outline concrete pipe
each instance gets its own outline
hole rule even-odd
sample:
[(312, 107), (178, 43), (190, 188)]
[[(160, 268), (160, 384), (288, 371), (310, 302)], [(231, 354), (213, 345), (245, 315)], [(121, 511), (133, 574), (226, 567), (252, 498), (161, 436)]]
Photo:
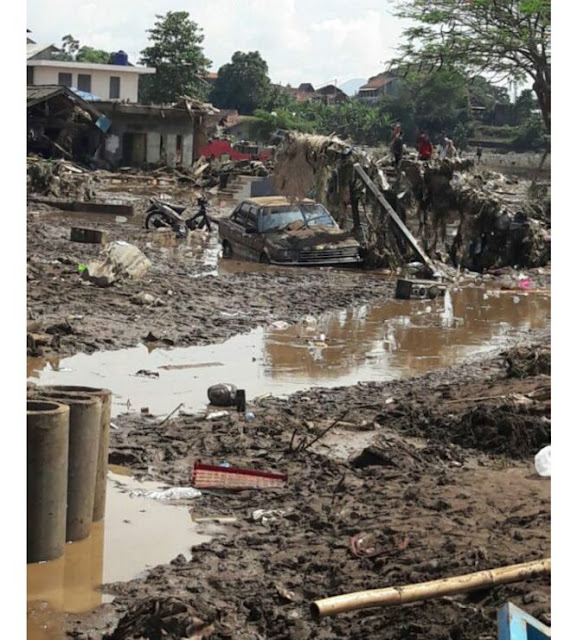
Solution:
[(65, 546), (68, 467), (69, 419), (70, 411), (68, 406), (54, 402), (27, 400), (27, 563), (55, 560), (63, 555)]
[(51, 391), (41, 390), (38, 398), (56, 401), (70, 406), (69, 431), (68, 479), (66, 530), (66, 542), (82, 540), (89, 536), (93, 519), (93, 514), (101, 421), (102, 404), (100, 398), (88, 395), (70, 394), (60, 391)]
[(95, 492), (95, 496), (93, 510), (93, 522), (96, 522), (104, 518), (105, 512), (106, 491), (108, 460), (109, 438), (109, 434), (111, 414), (111, 406), (112, 394), (110, 390), (83, 386), (69, 386), (58, 385), (54, 386), (36, 387), (38, 393), (42, 390), (61, 391), (67, 394), (92, 395), (100, 398), (102, 403), (101, 420), (101, 429), (100, 434)]

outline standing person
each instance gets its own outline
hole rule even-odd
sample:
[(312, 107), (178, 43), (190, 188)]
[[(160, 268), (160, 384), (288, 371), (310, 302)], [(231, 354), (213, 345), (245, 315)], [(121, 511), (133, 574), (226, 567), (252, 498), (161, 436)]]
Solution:
[(447, 159), (451, 159), (455, 158), (457, 154), (456, 149), (451, 139), (447, 139), (447, 141), (445, 151), (445, 156)]
[(402, 131), (399, 131), (397, 135), (393, 140), (391, 145), (391, 149), (393, 153), (394, 161), (394, 166), (398, 169), (400, 165), (402, 159), (404, 148), (404, 141)]
[(448, 142), (448, 138), (445, 137), (439, 146), (439, 150), (438, 155), (439, 155), (439, 159), (442, 160), (446, 157), (446, 147)]
[(478, 164), (482, 163), (481, 162), (482, 152), (482, 148), (479, 146), (478, 145), (476, 152)]
[(421, 132), (417, 141), (417, 146), (419, 154), (419, 159), (422, 161), (427, 161), (431, 159), (433, 151), (433, 146), (428, 136), (425, 132), (421, 131)]

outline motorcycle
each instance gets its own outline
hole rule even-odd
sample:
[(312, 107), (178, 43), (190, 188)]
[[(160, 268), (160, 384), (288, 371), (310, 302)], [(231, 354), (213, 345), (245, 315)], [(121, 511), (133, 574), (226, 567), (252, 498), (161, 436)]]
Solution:
[(215, 222), (208, 214), (207, 209), (207, 200), (204, 196), (200, 196), (197, 201), (198, 211), (192, 218), (185, 219), (182, 214), (186, 211), (187, 207), (183, 205), (169, 204), (162, 200), (155, 198), (151, 198), (146, 212), (145, 227), (151, 230), (167, 227), (169, 227), (175, 231), (179, 237), (185, 236), (188, 230), (202, 229), (207, 228), (210, 233), (212, 230), (212, 223)]

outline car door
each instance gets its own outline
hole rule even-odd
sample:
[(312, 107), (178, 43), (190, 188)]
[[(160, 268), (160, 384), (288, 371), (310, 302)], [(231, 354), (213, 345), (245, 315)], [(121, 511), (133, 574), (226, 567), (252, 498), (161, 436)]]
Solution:
[(224, 225), (222, 232), (223, 239), (227, 240), (230, 244), (232, 249), (232, 254), (237, 257), (245, 258), (247, 255), (246, 246), (244, 245), (245, 231), (245, 217), (244, 204), (238, 206)]
[(263, 235), (260, 232), (260, 228), (259, 224), (260, 220), (259, 209), (256, 205), (249, 205), (245, 211), (244, 245), (245, 245), (249, 259), (258, 262), (263, 251), (264, 239)]

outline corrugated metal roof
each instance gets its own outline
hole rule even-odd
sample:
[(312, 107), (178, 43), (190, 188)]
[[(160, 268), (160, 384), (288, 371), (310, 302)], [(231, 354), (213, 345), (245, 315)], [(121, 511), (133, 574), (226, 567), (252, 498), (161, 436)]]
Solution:
[(41, 102), (60, 94), (64, 95), (69, 100), (94, 116), (98, 117), (102, 114), (92, 106), (94, 105), (87, 102), (77, 95), (71, 90), (63, 86), (57, 85), (40, 85), (36, 86), (27, 86), (27, 107), (29, 108)]
[(64, 93), (62, 91), (65, 87), (58, 85), (41, 85), (37, 86), (27, 86), (27, 103), (34, 102), (42, 101), (59, 93)]

